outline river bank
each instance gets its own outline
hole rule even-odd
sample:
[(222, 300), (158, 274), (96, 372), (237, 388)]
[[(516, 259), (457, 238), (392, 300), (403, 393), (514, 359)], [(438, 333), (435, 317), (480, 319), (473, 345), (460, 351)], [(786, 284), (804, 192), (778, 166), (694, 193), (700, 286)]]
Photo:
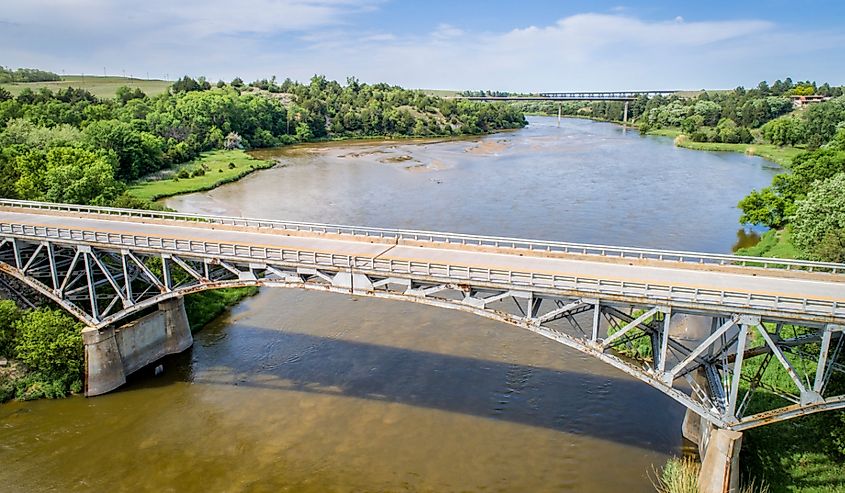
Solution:
[[(405, 136), (387, 136), (325, 139), (293, 144), (276, 148), (262, 148), (246, 151), (240, 149), (203, 152), (199, 157), (191, 161), (146, 177), (129, 187), (128, 193), (134, 197), (152, 202), (179, 195), (211, 190), (218, 187), (241, 179), (256, 171), (270, 168), (278, 164), (277, 160), (260, 158), (261, 156), (272, 155), (283, 149), (317, 149), (335, 146), (361, 146), (401, 144), (406, 145), (428, 145), (449, 142), (474, 142), (485, 136), (506, 134), (519, 129), (504, 129), (479, 135), (415, 137)], [(392, 162), (399, 163), (412, 160), (401, 156), (394, 156)], [(484, 148), (477, 152), (488, 152)]]
[[(788, 146), (780, 146), (763, 143), (739, 144), (692, 141), (680, 128), (658, 128), (649, 130), (642, 135), (668, 137), (672, 138), (675, 146), (691, 150), (721, 152), (730, 152), (753, 156), (758, 156), (786, 168), (790, 166), (793, 158), (806, 151), (806, 149)], [(626, 124), (619, 120), (611, 120), (585, 115), (567, 115), (562, 118), (582, 119), (624, 126)], [(557, 117), (557, 114), (537, 113), (526, 113), (526, 115)], [(639, 130), (633, 120), (627, 123), (628, 128)]]
[(238, 180), (257, 170), (266, 169), (273, 166), (274, 162), (254, 158), (242, 150), (218, 150), (202, 153), (199, 157), (189, 162), (149, 177), (144, 180), (129, 187), (128, 193), (135, 197), (153, 202), (164, 198), (182, 194), (210, 190), (224, 184)]
[(746, 155), (759, 156), (775, 163), (785, 168), (789, 168), (793, 159), (798, 155), (807, 151), (800, 148), (761, 143), (744, 144), (736, 143), (697, 142), (690, 139), (680, 129), (674, 128), (650, 129), (645, 135), (652, 135), (670, 137), (674, 139), (674, 144), (679, 147), (695, 150), (722, 152), (732, 152), (741, 153)]

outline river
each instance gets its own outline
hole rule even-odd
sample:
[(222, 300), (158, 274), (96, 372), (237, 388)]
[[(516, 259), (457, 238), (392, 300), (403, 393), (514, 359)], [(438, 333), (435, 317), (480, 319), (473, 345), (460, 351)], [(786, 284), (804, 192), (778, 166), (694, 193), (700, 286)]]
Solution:
[[(265, 289), (195, 335), (194, 348), (166, 361), (163, 376), (140, 375), (119, 391), (100, 397), (0, 405), (0, 491), (383, 491), (652, 492), (653, 469), (681, 450), (682, 407), (658, 392), (593, 359), (521, 329), (433, 307), (322, 293)], [(209, 192), (172, 198), (167, 204), (177, 210), (374, 226), (425, 229), (595, 243), (725, 252), (749, 236), (737, 231), (737, 201), (751, 189), (766, 186), (779, 168), (757, 157), (676, 149), (669, 138), (641, 137), (614, 125), (583, 120), (532, 117), (526, 129), (466, 140), (332, 143), (256, 152), (261, 157), (279, 159), (280, 165)]]

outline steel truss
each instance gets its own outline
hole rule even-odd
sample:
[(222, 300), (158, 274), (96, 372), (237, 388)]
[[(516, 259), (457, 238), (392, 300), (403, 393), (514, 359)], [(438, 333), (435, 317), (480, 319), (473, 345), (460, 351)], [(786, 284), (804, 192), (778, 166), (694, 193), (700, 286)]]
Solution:
[[(665, 301), (631, 301), (601, 294), (585, 298), (568, 292), (473, 279), (471, 273), (459, 282), (449, 278), (449, 273), (415, 268), (411, 263), (405, 272), (380, 272), (372, 261), (365, 262), (358, 258), (332, 255), (323, 263), (298, 256), (290, 261), (258, 261), (238, 253), (174, 251), (153, 247), (102, 245), (70, 239), (37, 240), (7, 235), (0, 242), (0, 269), (43, 294), (91, 327), (105, 328), (168, 299), (203, 290), (245, 286), (267, 286), (297, 288), (409, 301), (467, 312), (521, 327), (590, 355), (659, 390), (719, 427), (738, 431), (825, 410), (845, 408), (845, 395), (833, 395), (827, 385), (835, 375), (845, 373), (843, 326), (815, 321), (796, 321), (778, 314), (766, 315), (672, 306)], [(686, 315), (707, 317), (711, 327), (697, 337), (690, 337), (677, 322)], [(781, 388), (767, 387), (762, 378), (766, 371), (784, 374), (790, 384)]]

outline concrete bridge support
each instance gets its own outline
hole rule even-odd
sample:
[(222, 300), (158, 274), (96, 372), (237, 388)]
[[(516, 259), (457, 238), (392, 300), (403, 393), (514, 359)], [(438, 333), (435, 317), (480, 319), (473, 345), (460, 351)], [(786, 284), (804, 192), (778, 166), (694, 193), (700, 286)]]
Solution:
[(85, 379), (85, 396), (93, 396), (103, 394), (115, 389), (126, 382), (126, 376), (156, 361), (166, 355), (179, 353), (190, 347), (193, 341), (182, 297), (159, 303), (157, 311), (117, 328), (109, 327), (103, 329), (89, 328), (82, 332), (85, 349), (86, 372)]
[(688, 409), (683, 424), (683, 436), (697, 445), (701, 461), (701, 469), (699, 475), (699, 493), (735, 493), (739, 491), (739, 456), (743, 436), (741, 432), (717, 428)]
[[(699, 493), (738, 493), (739, 455), (743, 433), (718, 428), (688, 408), (682, 425), (682, 436), (697, 445), (701, 463), (699, 478)], [(678, 340), (684, 340), (692, 344), (696, 344), (710, 335), (716, 325), (712, 317), (688, 315), (674, 316), (670, 327), (670, 334)], [(709, 388), (704, 370), (701, 369), (692, 374), (692, 378), (699, 388), (705, 390)]]

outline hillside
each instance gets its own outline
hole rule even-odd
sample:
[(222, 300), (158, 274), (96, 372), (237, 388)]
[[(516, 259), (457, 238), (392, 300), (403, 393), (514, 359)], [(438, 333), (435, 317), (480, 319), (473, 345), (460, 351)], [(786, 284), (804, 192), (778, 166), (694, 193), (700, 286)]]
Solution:
[(53, 91), (70, 87), (85, 89), (99, 98), (113, 98), (117, 87), (126, 86), (133, 88), (140, 88), (146, 95), (153, 96), (165, 92), (172, 82), (163, 80), (130, 78), (111, 76), (92, 76), (70, 75), (63, 77), (61, 81), (13, 83), (4, 83), (0, 85), (15, 96), (27, 87), (34, 90), (45, 87)]

